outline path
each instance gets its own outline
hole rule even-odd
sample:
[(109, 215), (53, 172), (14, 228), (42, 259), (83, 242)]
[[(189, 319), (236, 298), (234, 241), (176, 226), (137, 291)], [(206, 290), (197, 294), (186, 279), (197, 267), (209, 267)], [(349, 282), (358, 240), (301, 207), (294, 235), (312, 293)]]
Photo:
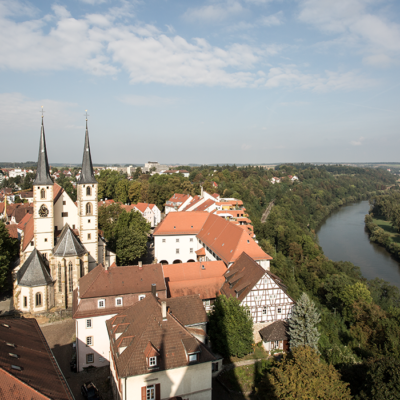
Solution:
[(269, 204), (267, 208), (263, 214), (261, 218), (261, 223), (264, 223), (267, 219), (274, 205), (275, 198)]

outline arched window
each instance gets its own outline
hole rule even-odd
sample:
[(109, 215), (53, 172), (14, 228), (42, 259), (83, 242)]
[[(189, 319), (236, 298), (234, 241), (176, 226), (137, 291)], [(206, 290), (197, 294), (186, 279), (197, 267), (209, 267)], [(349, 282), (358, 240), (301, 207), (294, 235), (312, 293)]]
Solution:
[(37, 294), (36, 292), (35, 299), (35, 303), (36, 307), (38, 307), (42, 305), (42, 295), (39, 291)]
[(89, 196), (91, 195), (91, 190), (90, 186), (87, 186), (86, 189), (86, 195)]
[(46, 198), (46, 194), (45, 189), (42, 188), (40, 194), (41, 192), (41, 199), (45, 199)]
[(91, 203), (87, 203), (86, 206), (86, 215), (91, 215), (92, 213), (92, 207)]
[(58, 263), (58, 292), (62, 292), (62, 282), (61, 263)]
[(73, 265), (71, 261), (70, 261), (68, 265), (68, 269), (69, 285), (69, 292), (73, 292)]
[(84, 275), (84, 271), (83, 262), (84, 261), (80, 260), (80, 277), (83, 277)]

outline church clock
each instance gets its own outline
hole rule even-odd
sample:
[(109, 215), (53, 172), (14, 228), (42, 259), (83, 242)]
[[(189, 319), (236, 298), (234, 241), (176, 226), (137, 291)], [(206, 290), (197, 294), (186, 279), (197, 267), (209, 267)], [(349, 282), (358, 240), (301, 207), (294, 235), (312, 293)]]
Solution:
[(40, 217), (47, 217), (49, 213), (49, 211), (47, 207), (43, 204), (42, 204), (39, 209), (39, 213), (38, 211)]

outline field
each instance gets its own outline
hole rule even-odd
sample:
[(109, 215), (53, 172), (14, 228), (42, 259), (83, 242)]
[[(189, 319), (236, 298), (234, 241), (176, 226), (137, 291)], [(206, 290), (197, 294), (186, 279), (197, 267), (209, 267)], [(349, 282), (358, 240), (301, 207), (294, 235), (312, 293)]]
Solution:
[(385, 220), (380, 218), (373, 218), (373, 223), (384, 230), (384, 231), (390, 235), (391, 241), (395, 242), (396, 243), (400, 243), (400, 235), (392, 225), (391, 222)]

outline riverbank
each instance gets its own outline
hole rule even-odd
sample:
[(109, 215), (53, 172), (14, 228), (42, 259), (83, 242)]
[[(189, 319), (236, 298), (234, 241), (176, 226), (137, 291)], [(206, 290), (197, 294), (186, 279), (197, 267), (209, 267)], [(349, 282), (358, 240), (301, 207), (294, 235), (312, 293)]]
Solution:
[(368, 213), (365, 217), (365, 225), (367, 230), (369, 234), (369, 240), (383, 247), (398, 261), (400, 261), (400, 236), (399, 234), (389, 221), (387, 221), (381, 218), (374, 218)]

